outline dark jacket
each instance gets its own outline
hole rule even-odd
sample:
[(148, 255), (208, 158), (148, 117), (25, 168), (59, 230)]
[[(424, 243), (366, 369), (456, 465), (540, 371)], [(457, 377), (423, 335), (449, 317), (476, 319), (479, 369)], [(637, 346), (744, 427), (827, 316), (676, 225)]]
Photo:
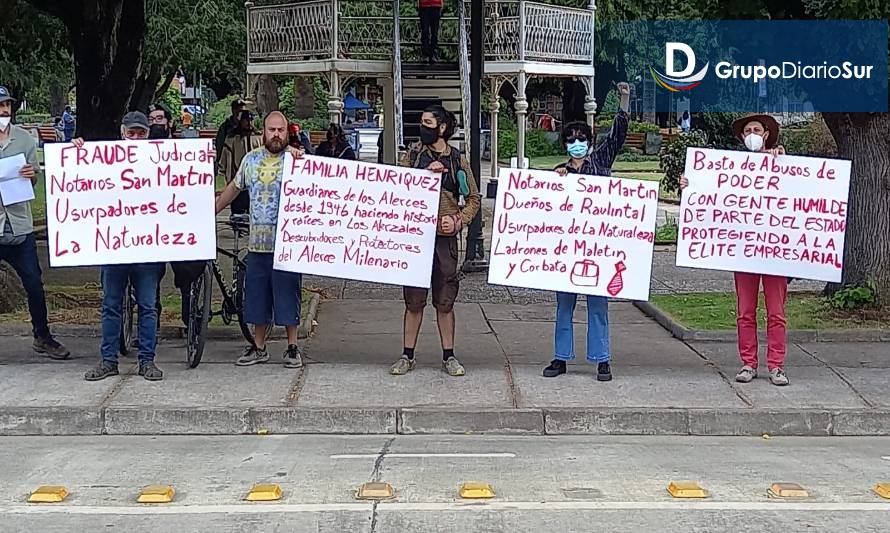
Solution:
[(349, 160), (356, 160), (357, 158), (355, 153), (349, 144), (339, 143), (336, 144), (332, 141), (325, 141), (320, 144), (316, 150), (315, 155), (324, 157), (328, 157)]

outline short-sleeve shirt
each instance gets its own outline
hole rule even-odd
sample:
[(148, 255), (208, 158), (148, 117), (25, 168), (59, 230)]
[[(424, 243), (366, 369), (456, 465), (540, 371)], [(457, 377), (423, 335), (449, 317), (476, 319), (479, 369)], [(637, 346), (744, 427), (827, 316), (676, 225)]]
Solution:
[(250, 232), (248, 248), (250, 252), (269, 253), (274, 252), (282, 173), (286, 151), (276, 154), (269, 153), (264, 146), (253, 150), (244, 157), (234, 179), (235, 186), (240, 190), (246, 190), (250, 198)]

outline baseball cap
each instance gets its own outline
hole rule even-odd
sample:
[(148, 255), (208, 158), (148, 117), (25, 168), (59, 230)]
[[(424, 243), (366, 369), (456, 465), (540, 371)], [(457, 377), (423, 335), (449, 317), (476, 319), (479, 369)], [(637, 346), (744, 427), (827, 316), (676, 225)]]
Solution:
[(150, 130), (148, 119), (144, 113), (137, 111), (132, 111), (126, 114), (125, 114), (121, 122), (122, 126), (129, 129), (134, 128), (139, 128), (147, 130)]
[(15, 98), (12, 97), (7, 87), (0, 85), (0, 102), (12, 101), (15, 102)]

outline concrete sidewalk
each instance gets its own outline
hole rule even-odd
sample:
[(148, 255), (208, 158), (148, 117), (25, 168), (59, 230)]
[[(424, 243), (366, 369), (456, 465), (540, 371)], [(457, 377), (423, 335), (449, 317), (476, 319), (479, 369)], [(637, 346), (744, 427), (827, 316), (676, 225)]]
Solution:
[[(822, 435), (890, 435), (890, 358), (886, 344), (851, 343), (791, 344), (787, 367), (792, 386), (777, 389), (763, 377), (745, 386), (730, 381), (739, 364), (733, 343), (680, 343), (629, 303), (614, 303), (611, 309), (614, 382), (597, 383), (593, 366), (578, 361), (566, 376), (544, 379), (540, 371), (552, 357), (553, 303), (498, 303), (486, 298), (483, 302), (458, 304), (457, 353), (467, 367), (467, 377), (450, 379), (443, 371), (434, 315), (429, 308), (417, 352), (419, 367), (407, 376), (391, 377), (387, 368), (400, 355), (402, 304), (394, 299), (365, 300), (345, 299), (323, 301), (316, 335), (307, 345), (308, 366), (301, 370), (287, 370), (279, 363), (283, 345), (269, 345), (275, 358), (268, 364), (243, 369), (232, 365), (242, 348), (236, 341), (209, 341), (202, 366), (188, 371), (183, 346), (172, 340), (159, 346), (158, 363), (165, 372), (165, 381), (151, 384), (136, 375), (132, 360), (122, 367), (124, 375), (96, 383), (84, 382), (83, 372), (98, 361), (98, 338), (65, 338), (75, 354), (70, 361), (56, 362), (32, 354), (28, 337), (0, 337), (0, 434), (243, 434), (256, 433), (453, 434), (476, 433), (515, 434)], [(578, 306), (576, 337), (580, 354), (585, 344), (584, 306)]]

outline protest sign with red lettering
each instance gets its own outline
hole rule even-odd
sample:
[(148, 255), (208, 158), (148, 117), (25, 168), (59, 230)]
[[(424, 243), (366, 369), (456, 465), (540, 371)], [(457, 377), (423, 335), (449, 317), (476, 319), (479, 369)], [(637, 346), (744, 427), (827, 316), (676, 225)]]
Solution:
[(216, 257), (216, 236), (214, 198), (215, 180), (212, 142), (205, 140), (166, 140), (88, 142), (81, 149), (72, 144), (54, 143), (45, 145), (47, 221), (50, 266), (54, 267), (142, 263), (212, 259)]
[(274, 267), (279, 270), (366, 281), (426, 288), (430, 286), (438, 214), (441, 177), (437, 174), (423, 170), (320, 157), (306, 156), (300, 159), (288, 159), (283, 173), (275, 251)]
[(689, 185), (683, 193), (679, 221), (677, 266), (785, 276), (833, 282), (841, 281), (851, 161), (843, 160), (721, 150), (688, 148), (685, 171)]
[(657, 210), (658, 182), (572, 174), (563, 177), (550, 171), (502, 169), (500, 173), (489, 267), (489, 283), (502, 285), (639, 300), (648, 300)]

